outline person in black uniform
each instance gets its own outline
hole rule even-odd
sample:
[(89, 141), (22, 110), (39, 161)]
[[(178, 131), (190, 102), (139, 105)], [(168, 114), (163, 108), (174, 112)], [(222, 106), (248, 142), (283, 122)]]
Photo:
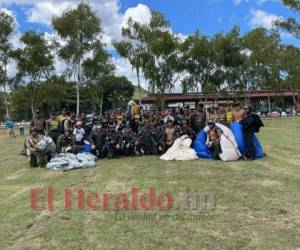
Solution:
[(258, 115), (253, 112), (253, 108), (250, 106), (245, 106), (245, 116), (240, 122), (243, 126), (243, 132), (246, 148), (246, 154), (243, 156), (247, 158), (247, 159), (254, 160), (256, 159), (256, 152), (254, 144), (254, 136), (255, 132), (259, 132), (259, 129), (264, 126), (261, 120)]

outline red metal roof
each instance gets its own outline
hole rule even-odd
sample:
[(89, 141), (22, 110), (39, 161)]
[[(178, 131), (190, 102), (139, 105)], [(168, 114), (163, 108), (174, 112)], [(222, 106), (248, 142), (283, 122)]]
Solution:
[[(166, 94), (165, 96), (165, 100), (166, 102), (171, 101), (187, 101), (185, 102), (191, 101), (195, 101), (206, 98), (207, 100), (216, 99), (222, 99), (243, 98), (247, 97), (250, 98), (256, 98), (263, 97), (267, 98), (268, 96), (271, 97), (281, 96), (286, 97), (297, 97), (299, 93), (292, 91), (250, 91), (246, 93), (208, 93), (204, 95), (203, 93), (179, 94), (181, 93)], [(142, 102), (153, 102), (158, 99), (157, 98), (156, 96), (146, 96), (142, 97)]]

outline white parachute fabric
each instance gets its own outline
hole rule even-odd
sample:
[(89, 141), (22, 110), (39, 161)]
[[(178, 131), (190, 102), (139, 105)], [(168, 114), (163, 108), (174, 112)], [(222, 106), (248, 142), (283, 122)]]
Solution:
[(39, 140), (35, 147), (39, 152), (46, 154), (51, 155), (51, 157), (54, 157), (56, 153), (56, 146), (54, 142), (51, 137), (43, 136), (42, 136), (41, 140)]
[(238, 149), (238, 145), (232, 132), (229, 128), (221, 124), (217, 123), (216, 122), (216, 126), (222, 130), (221, 141), (220, 141), (222, 152), (220, 155), (221, 160), (224, 161), (235, 161), (237, 160), (242, 156), (239, 150)]
[(162, 160), (170, 161), (172, 160), (183, 161), (199, 159), (195, 150), (191, 148), (192, 140), (185, 135), (181, 137), (177, 139), (176, 139), (172, 147), (167, 150), (168, 151), (159, 158)]
[(75, 154), (67, 153), (62, 153), (51, 159), (51, 160), (46, 166), (49, 170), (53, 171), (64, 170), (68, 170), (79, 169), (95, 167), (96, 163), (97, 157), (92, 154), (88, 153), (80, 153), (76, 155)]

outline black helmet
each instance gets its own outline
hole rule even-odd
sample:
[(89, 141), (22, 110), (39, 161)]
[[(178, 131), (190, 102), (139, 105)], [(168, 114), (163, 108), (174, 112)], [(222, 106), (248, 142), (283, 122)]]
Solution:
[(31, 127), (30, 130), (30, 132), (39, 132), (39, 130), (40, 129), (36, 128)]

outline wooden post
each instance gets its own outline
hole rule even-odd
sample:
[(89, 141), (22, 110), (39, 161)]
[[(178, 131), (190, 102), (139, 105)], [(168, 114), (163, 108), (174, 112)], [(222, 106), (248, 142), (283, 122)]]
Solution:
[(271, 113), (271, 105), (270, 96), (268, 94), (268, 101), (269, 113)]

